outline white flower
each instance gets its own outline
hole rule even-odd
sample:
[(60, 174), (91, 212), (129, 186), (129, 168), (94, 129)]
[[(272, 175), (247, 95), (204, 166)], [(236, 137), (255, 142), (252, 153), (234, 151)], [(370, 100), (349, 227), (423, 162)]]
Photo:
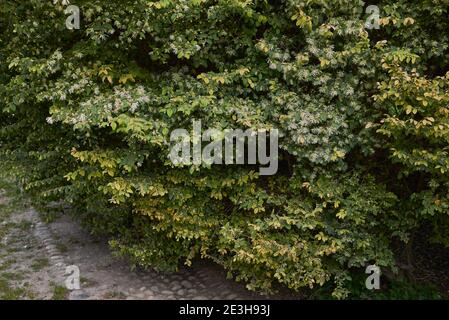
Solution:
[[(70, 1), (68, 0), (61, 0), (61, 4), (66, 6), (70, 4)], [(53, 4), (56, 5), (59, 1), (60, 0), (53, 0)]]
[(138, 107), (138, 103), (133, 103), (130, 108), (130, 110), (133, 114), (137, 109)]

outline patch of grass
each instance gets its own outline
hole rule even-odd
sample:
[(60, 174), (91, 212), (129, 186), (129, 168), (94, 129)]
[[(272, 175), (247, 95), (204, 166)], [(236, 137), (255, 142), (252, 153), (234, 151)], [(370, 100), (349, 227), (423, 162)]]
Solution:
[(48, 224), (52, 223), (57, 220), (58, 216), (56, 212), (39, 212), (41, 218), (44, 222)]
[(123, 292), (115, 291), (109, 291), (111, 292), (107, 292), (104, 296), (105, 299), (125, 299), (126, 297), (126, 296)]
[(39, 271), (48, 266), (49, 266), (49, 259), (47, 258), (39, 258), (35, 260), (31, 266), (31, 267), (35, 272)]
[(26, 291), (24, 288), (15, 288), (11, 286), (9, 281), (5, 279), (1, 278), (0, 279), (0, 299), (5, 300), (17, 300), (21, 298), (25, 295)]
[(68, 242), (73, 245), (79, 245), (83, 243), (78, 239), (77, 238), (72, 236), (72, 237), (69, 238)]
[(83, 287), (91, 287), (97, 284), (98, 283), (94, 281), (84, 277), (80, 277), (80, 282)]
[(14, 253), (20, 251), (20, 248), (14, 247), (9, 247), (7, 248), (6, 249), (7, 253)]
[(15, 227), (23, 231), (28, 231), (32, 226), (33, 225), (31, 221), (27, 220), (23, 220), (18, 223), (15, 224)]
[(18, 229), (22, 231), (28, 231), (32, 226), (33, 225), (31, 221), (27, 220), (23, 220), (17, 223), (11, 222), (6, 223), (2, 223), (0, 226), (0, 238), (3, 237), (9, 233), (13, 228)]
[(13, 224), (9, 223), (1, 223), (0, 226), (0, 239), (3, 239), (10, 231), (13, 226)]
[[(0, 217), (7, 218), (7, 214), (6, 214), (8, 210), (8, 202), (5, 201), (7, 200), (2, 200), (2, 202), (0, 202)], [(2, 197), (0, 194), (0, 198)]]
[(46, 223), (52, 223), (61, 217), (63, 211), (60, 207), (56, 206), (56, 207), (49, 206), (45, 204), (41, 205), (37, 203), (33, 203), (35, 208), (38, 212), (41, 219)]
[(34, 292), (30, 290), (28, 290), (26, 294), (29, 299), (34, 300), (37, 298), (37, 293)]
[(8, 218), (9, 218), (12, 213), (17, 212), (22, 212), (29, 208), (30, 204), (29, 199), (25, 198), (21, 191), (16, 185), (11, 182), (6, 182), (0, 179), (0, 190), (4, 190), (0, 196), (0, 198), (4, 201), (0, 201), (0, 220), (3, 221)]
[[(24, 195), (18, 187), (16, 183), (12, 181), (8, 180), (3, 177), (0, 177), (0, 223), (2, 223), (8, 219), (14, 213), (18, 213), (23, 212), (30, 207), (30, 201)], [(11, 227), (16, 224), (8, 224), (6, 231), (4, 226), (6, 225), (0, 224), (0, 238), (3, 237), (5, 232)], [(25, 228), (29, 225), (24, 224), (19, 227)]]
[(11, 267), (11, 265), (15, 263), (17, 261), (14, 259), (10, 259), (8, 260), (7, 260), (0, 265), (0, 271), (3, 270), (5, 270)]
[(56, 242), (56, 249), (61, 253), (66, 253), (68, 250), (67, 246), (63, 243), (62, 242), (58, 242), (57, 244)]
[(53, 293), (52, 300), (66, 300), (68, 297), (69, 291), (66, 287), (54, 284), (53, 285)]
[(24, 277), (23, 273), (22, 273), (5, 272), (0, 274), (0, 278), (7, 280), (15, 281), (19, 281), (24, 279)]

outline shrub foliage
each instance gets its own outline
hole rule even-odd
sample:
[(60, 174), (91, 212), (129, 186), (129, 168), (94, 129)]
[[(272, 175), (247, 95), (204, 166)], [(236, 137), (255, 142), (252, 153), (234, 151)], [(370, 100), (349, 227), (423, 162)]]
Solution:
[[(94, 231), (110, 234), (113, 251), (130, 257), (136, 264), (161, 270), (173, 270), (195, 258), (209, 258), (224, 266), (236, 279), (245, 281), (249, 288), (269, 290), (279, 284), (295, 289), (332, 284), (336, 298), (346, 298), (352, 269), (374, 264), (396, 270), (393, 241), (410, 241), (413, 231), (426, 222), (434, 225), (434, 240), (448, 244), (449, 130), (449, 39), (448, 0), (384, 0), (365, 3), (352, 0), (283, 0), (147, 0), (75, 1), (81, 11), (81, 29), (66, 29), (65, 2), (48, 0), (2, 1), (0, 5), (0, 148), (10, 171), (19, 177), (24, 187), (42, 201), (65, 200)], [(168, 159), (170, 131), (177, 128), (191, 128), (193, 119), (201, 119), (204, 128), (280, 129), (280, 170), (275, 176), (260, 176), (255, 165), (174, 166)], [(365, 8), (371, 3), (380, 7), (380, 29), (367, 30)]]

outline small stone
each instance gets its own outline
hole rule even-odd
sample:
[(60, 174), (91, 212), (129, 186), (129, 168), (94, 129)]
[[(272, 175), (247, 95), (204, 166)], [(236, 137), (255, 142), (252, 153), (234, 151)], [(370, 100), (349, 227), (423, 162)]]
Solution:
[(189, 280), (193, 282), (196, 282), (197, 280), (197, 278), (193, 276), (189, 276), (188, 279)]
[(154, 295), (153, 291), (149, 290), (145, 290), (144, 293), (145, 295), (150, 297), (154, 296)]
[(146, 290), (146, 287), (142, 287), (138, 290), (142, 292)]
[(188, 292), (188, 293), (193, 295), (197, 293), (197, 290), (195, 289), (190, 289), (186, 291)]
[(159, 290), (160, 289), (156, 286), (154, 285), (149, 288), (149, 289), (154, 292), (158, 292)]
[(187, 280), (183, 280), (182, 282), (181, 280), (181, 285), (186, 288), (191, 288), (192, 286), (192, 284), (188, 281)]
[(181, 296), (185, 295), (186, 294), (186, 290), (182, 289), (181, 289), (176, 292), (176, 293)]
[(237, 295), (235, 294), (230, 294), (226, 296), (226, 299), (229, 300), (233, 300), (237, 299)]
[(176, 291), (182, 288), (180, 285), (176, 284), (174, 285), (172, 285), (171, 288), (173, 291)]
[(89, 298), (89, 294), (88, 296), (83, 290), (73, 290), (69, 295), (69, 300), (85, 300)]
[(163, 290), (161, 293), (164, 295), (172, 295), (172, 291), (167, 290)]
[(135, 294), (135, 297), (141, 300), (145, 299), (145, 294), (143, 293), (137, 293), (139, 294)]

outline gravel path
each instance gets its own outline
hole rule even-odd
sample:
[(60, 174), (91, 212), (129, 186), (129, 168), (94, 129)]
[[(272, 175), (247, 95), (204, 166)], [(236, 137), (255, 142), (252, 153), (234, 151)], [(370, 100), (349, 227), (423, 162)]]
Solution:
[(41, 299), (64, 298), (67, 290), (61, 286), (65, 270), (61, 273), (63, 266), (62, 259), (53, 248), (47, 245), (51, 239), (46, 227), (41, 224), (38, 214), (24, 203), (9, 199), (6, 195), (4, 190), (0, 190), (0, 299), (4, 300), (27, 299)]
[(67, 216), (62, 216), (48, 226), (57, 242), (56, 246), (64, 249), (64, 258), (66, 264), (78, 266), (80, 270), (82, 290), (72, 292), (70, 297), (74, 299), (106, 299), (111, 298), (132, 300), (137, 299), (261, 299), (268, 298), (248, 291), (244, 286), (226, 278), (226, 273), (219, 266), (206, 262), (197, 262), (191, 269), (184, 268), (176, 273), (167, 273), (163, 274), (149, 271), (131, 271), (126, 262), (114, 259), (111, 255), (105, 239), (100, 239), (93, 237), (80, 227)]
[[(183, 268), (177, 273), (158, 273), (150, 271), (132, 271), (126, 262), (112, 258), (106, 239), (93, 237), (67, 215), (60, 214), (50, 223), (44, 223), (36, 211), (28, 207), (8, 207), (8, 198), (2, 190), (0, 196), (0, 222), (5, 228), (0, 251), (0, 285), (3, 274), (10, 275), (5, 291), (9, 295), (2, 298), (21, 299), (68, 299), (75, 300), (108, 299), (143, 300), (176, 299), (231, 299), (291, 299), (296, 297), (290, 295), (264, 296), (248, 291), (243, 284), (225, 278), (227, 273), (219, 266), (207, 261), (196, 262), (191, 268)], [(71, 291), (65, 288), (66, 267), (75, 265), (80, 271), (80, 289)], [(0, 296), (3, 288), (0, 286)], [(10, 212), (6, 214), (1, 210)]]

